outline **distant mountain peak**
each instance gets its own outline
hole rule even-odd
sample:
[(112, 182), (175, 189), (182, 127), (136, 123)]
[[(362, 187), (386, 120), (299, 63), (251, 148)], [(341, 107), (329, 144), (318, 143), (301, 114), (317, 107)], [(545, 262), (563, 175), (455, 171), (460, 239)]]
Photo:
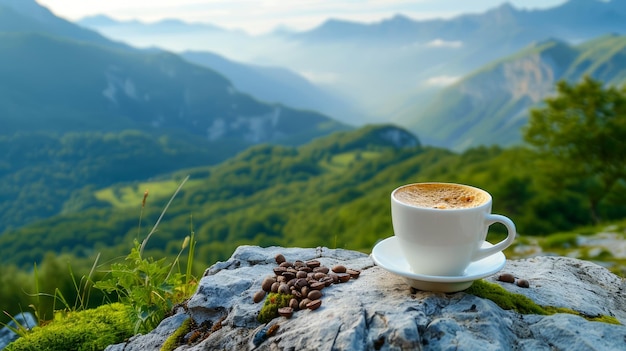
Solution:
[(499, 6), (495, 8), (496, 11), (503, 12), (516, 12), (517, 10), (510, 2), (506, 1)]
[(89, 16), (84, 17), (78, 21), (80, 22), (78, 23), (89, 26), (105, 26), (118, 24), (119, 22), (112, 18), (106, 15), (100, 14), (97, 15)]
[(398, 22), (403, 23), (408, 22), (412, 23), (415, 21), (409, 17), (403, 14), (395, 14), (394, 16), (387, 20), (384, 21), (394, 22)]
[(54, 15), (47, 8), (40, 5), (34, 0), (0, 0), (0, 7), (5, 6), (13, 9), (13, 10), (26, 17), (32, 18), (42, 22), (48, 22), (52, 18), (54, 18)]
[(515, 22), (517, 17), (520, 12), (517, 8), (515, 8), (512, 4), (508, 2), (504, 2), (499, 6), (493, 9), (486, 12), (485, 17), (490, 19), (499, 24), (502, 23), (506, 23)]

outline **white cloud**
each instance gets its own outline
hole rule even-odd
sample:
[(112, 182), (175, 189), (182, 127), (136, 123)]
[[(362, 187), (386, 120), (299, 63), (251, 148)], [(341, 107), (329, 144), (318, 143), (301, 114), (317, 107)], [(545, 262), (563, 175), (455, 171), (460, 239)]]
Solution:
[(460, 41), (448, 41), (441, 39), (436, 39), (431, 41), (426, 44), (427, 47), (446, 48), (459, 48), (463, 46), (463, 43)]
[(461, 78), (457, 76), (440, 75), (442, 76), (438, 76), (432, 77), (426, 80), (426, 84), (430, 86), (436, 86), (441, 87), (450, 85), (456, 82)]

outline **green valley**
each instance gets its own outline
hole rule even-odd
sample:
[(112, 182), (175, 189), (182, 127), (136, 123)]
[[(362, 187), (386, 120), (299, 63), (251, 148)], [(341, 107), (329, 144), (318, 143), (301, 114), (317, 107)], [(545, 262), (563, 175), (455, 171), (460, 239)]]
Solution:
[[(176, 172), (159, 181), (122, 183), (98, 189), (86, 187), (72, 212), (52, 217), (15, 230), (9, 230), (0, 236), (0, 255), (8, 263), (26, 267), (42, 260), (46, 252), (64, 253), (86, 258), (101, 252), (105, 258), (113, 258), (126, 250), (135, 238), (141, 238), (154, 223), (179, 181), (189, 174), (191, 179), (171, 205), (148, 249), (156, 255), (176, 255), (184, 237), (193, 230), (198, 240), (197, 253), (202, 266), (227, 258), (238, 245), (325, 246), (367, 251), (379, 240), (392, 235), (389, 211), (388, 196), (395, 187), (405, 183), (423, 181), (446, 181), (470, 184), (486, 189), (494, 195), (494, 211), (512, 217), (522, 235), (537, 236), (593, 223), (584, 196), (572, 190), (555, 194), (538, 182), (532, 155), (523, 148), (478, 147), (457, 154), (443, 149), (422, 146), (407, 132), (392, 126), (368, 126), (353, 132), (340, 132), (299, 147), (260, 145), (247, 149), (235, 157), (214, 166), (197, 167)], [(601, 208), (604, 218), (620, 218), (626, 214), (625, 205), (615, 206), (609, 198)], [(137, 227), (145, 189), (150, 192), (143, 214), (142, 231)], [(397, 143), (388, 138), (390, 130), (404, 138), (405, 142)], [(494, 235), (500, 230), (495, 226)]]

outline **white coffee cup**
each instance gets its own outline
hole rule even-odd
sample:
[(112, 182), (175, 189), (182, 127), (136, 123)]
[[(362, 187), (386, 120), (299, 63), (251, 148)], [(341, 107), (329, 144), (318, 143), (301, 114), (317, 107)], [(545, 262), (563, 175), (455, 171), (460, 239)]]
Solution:
[[(473, 262), (502, 251), (512, 244), (516, 235), (515, 224), (508, 218), (501, 215), (491, 214), (492, 196), (484, 190), (466, 185), (449, 183), (416, 183), (402, 186), (391, 192), (391, 208), (393, 228), (403, 254), (414, 273), (432, 276), (462, 276), (466, 268)], [(494, 245), (483, 245), (486, 239), (489, 225), (497, 222), (502, 223), (509, 231), (506, 239)]]

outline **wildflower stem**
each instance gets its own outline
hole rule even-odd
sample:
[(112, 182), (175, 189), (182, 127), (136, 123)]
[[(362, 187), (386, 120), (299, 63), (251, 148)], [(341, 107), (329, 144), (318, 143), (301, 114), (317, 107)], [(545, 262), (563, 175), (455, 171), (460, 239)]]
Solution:
[(143, 252), (146, 245), (151, 236), (155, 231), (164, 215), (175, 197), (176, 197), (178, 193), (189, 178), (191, 176), (187, 175), (180, 184), (168, 202), (164, 209), (161, 213), (157, 221), (150, 232), (147, 236), (143, 241), (140, 248), (139, 255), (141, 257), (143, 256)]

